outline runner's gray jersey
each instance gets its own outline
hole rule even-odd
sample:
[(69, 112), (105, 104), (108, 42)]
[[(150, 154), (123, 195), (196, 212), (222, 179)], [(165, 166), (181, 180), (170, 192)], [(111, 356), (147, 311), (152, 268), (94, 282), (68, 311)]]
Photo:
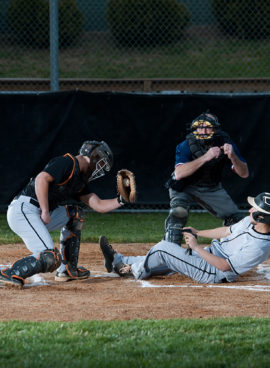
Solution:
[(229, 228), (231, 234), (225, 238), (221, 238), (219, 242), (216, 238), (212, 241), (211, 248), (213, 254), (219, 256), (224, 257), (228, 261), (233, 272), (229, 271), (225, 273), (228, 281), (233, 281), (237, 275), (241, 274), (250, 270), (266, 260), (268, 258), (270, 250), (270, 234), (265, 234), (259, 233), (254, 230), (254, 225), (251, 223), (249, 215), (239, 222), (233, 225)]

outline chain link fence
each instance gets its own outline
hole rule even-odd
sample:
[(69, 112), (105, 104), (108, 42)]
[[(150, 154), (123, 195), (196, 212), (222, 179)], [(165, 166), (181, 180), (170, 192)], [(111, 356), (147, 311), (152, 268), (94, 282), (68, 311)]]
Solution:
[[(143, 91), (147, 92), (169, 90), (201, 92), (229, 92), (240, 91), (257, 92), (270, 91), (270, 66), (268, 58), (270, 51), (270, 2), (263, 0), (0, 0), (0, 7), (0, 91), (47, 91), (52, 89), (52, 74), (58, 83), (56, 89), (63, 90), (78, 89), (92, 91)], [(51, 16), (53, 7), (57, 10), (56, 17)]]

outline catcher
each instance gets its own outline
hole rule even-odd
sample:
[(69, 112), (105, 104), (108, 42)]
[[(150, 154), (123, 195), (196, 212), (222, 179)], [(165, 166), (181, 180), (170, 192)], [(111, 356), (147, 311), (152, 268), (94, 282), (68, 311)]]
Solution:
[[(31, 179), (24, 189), (15, 197), (9, 206), (7, 216), (9, 226), (24, 242), (27, 248), (32, 254), (16, 261), (11, 267), (0, 271), (0, 283), (8, 286), (23, 287), (25, 279), (35, 274), (41, 273), (52, 272), (57, 269), (55, 280), (59, 282), (73, 280), (84, 279), (90, 277), (90, 271), (78, 265), (81, 231), (84, 223), (83, 209), (75, 202), (82, 202), (89, 207), (98, 212), (105, 213), (121, 207), (126, 203), (134, 203), (136, 196), (135, 176), (128, 170), (121, 170), (117, 175), (118, 194), (116, 198), (103, 200), (91, 191), (91, 182), (104, 175), (111, 170), (113, 163), (113, 154), (108, 145), (103, 141), (85, 141), (79, 151), (79, 155), (75, 156), (69, 153), (52, 159), (36, 177)], [(55, 247), (49, 232), (56, 229), (61, 229), (60, 238), (60, 251)]]

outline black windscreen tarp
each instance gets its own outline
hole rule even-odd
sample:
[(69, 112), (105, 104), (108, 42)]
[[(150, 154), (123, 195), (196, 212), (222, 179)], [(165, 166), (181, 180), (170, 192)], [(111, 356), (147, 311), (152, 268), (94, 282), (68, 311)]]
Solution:
[(135, 172), (137, 183), (139, 204), (165, 204), (169, 202), (168, 193), (164, 185), (174, 168), (175, 152), (176, 145), (185, 138), (187, 127), (196, 116), (208, 109), (218, 116), (223, 129), (228, 132), (249, 164), (250, 174), (249, 179), (241, 179), (228, 168), (224, 170), (224, 186), (239, 206), (246, 206), (246, 196), (270, 190), (269, 179), (269, 155), (270, 95), (266, 94), (200, 94), (168, 93), (153, 94), (139, 93), (95, 93), (79, 91), (27, 94), (0, 94), (1, 124), (1, 159), (0, 206), (6, 206), (13, 197), (28, 181), (30, 177), (37, 174), (52, 157), (69, 152), (76, 155), (84, 140), (106, 140), (114, 154), (114, 163), (112, 171), (104, 177), (93, 182), (93, 190), (102, 198), (115, 197), (116, 171), (122, 168), (127, 168)]

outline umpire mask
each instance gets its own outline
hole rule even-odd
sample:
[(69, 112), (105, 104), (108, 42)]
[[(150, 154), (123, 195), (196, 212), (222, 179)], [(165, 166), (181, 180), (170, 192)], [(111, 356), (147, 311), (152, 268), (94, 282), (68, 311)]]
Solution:
[(80, 149), (79, 154), (84, 155), (89, 157), (91, 161), (90, 161), (94, 168), (88, 180), (89, 182), (94, 180), (105, 175), (105, 172), (109, 172), (111, 170), (113, 163), (113, 154), (106, 142), (102, 141), (85, 141)]
[[(212, 139), (217, 130), (220, 128), (220, 123), (219, 125), (218, 119), (214, 114), (206, 112), (200, 115), (195, 119), (193, 120), (191, 124), (191, 128), (192, 132), (196, 139), (208, 141)], [(211, 128), (211, 132), (209, 133), (201, 133), (197, 130), (200, 129), (208, 129), (206, 128)]]
[(256, 212), (252, 212), (252, 216), (255, 221), (261, 223), (270, 224), (270, 193), (266, 192), (262, 192), (264, 193), (261, 193), (255, 197), (248, 197), (247, 199), (249, 204), (257, 210)]

